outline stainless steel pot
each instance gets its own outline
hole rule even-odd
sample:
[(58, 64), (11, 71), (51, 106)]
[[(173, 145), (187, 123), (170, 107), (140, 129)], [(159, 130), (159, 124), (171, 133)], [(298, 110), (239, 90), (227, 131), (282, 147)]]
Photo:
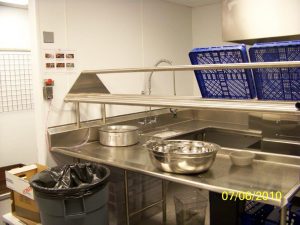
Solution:
[(151, 160), (155, 167), (161, 170), (168, 172), (183, 174), (193, 174), (203, 172), (208, 170), (212, 165), (215, 159), (217, 151), (221, 148), (216, 144), (199, 141), (179, 140), (162, 140), (160, 141), (148, 141), (145, 145), (149, 152)]
[(139, 136), (139, 132), (138, 127), (125, 125), (111, 125), (107, 126), (104, 126), (99, 128), (99, 140), (101, 144), (108, 146), (129, 146), (138, 143)]

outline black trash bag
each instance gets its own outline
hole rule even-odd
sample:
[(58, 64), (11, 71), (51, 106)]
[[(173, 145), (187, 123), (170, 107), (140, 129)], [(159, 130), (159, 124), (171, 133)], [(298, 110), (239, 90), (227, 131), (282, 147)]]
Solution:
[(45, 170), (37, 174), (30, 179), (30, 184), (34, 191), (40, 194), (42, 193), (48, 196), (57, 197), (80, 197), (91, 194), (98, 190), (107, 184), (110, 173), (109, 169), (107, 167), (95, 164), (89, 163), (77, 163), (79, 164), (66, 165)]

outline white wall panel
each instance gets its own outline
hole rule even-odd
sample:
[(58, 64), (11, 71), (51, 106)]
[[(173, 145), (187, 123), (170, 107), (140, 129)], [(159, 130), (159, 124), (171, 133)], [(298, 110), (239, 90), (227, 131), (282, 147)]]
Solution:
[[(193, 42), (193, 48), (200, 47), (220, 46), (228, 43), (222, 42), (222, 10), (221, 3), (216, 3), (214, 4), (198, 7), (193, 8), (192, 13), (192, 20)], [(201, 95), (196, 79), (194, 79), (194, 95)]]
[[(144, 1), (143, 9), (144, 45), (144, 52), (145, 64), (148, 66), (153, 66), (158, 60), (162, 58), (171, 60), (174, 65), (190, 64), (188, 56), (188, 52), (190, 51), (192, 42), (192, 27), (191, 8), (189, 7), (156, 0), (151, 1)], [(162, 73), (154, 73), (152, 79), (152, 93), (158, 95), (173, 95), (173, 87), (172, 72), (166, 72)], [(176, 79), (177, 83), (176, 87), (178, 95), (193, 95), (191, 87), (194, 78), (192, 72), (176, 72)], [(161, 66), (166, 66), (166, 64), (161, 64)]]
[[(34, 110), (24, 110), (22, 111), (0, 113), (0, 167), (12, 164), (21, 163), (33, 163), (37, 161), (37, 154)], [(29, 22), (27, 9), (21, 9), (3, 6), (0, 6), (0, 28), (1, 32), (0, 39), (0, 49), (30, 49)]]

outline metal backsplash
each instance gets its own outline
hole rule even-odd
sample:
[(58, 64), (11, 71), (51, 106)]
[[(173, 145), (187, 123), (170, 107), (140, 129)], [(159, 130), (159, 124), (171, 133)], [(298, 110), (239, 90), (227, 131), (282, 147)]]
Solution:
[(252, 129), (258, 129), (262, 131), (263, 137), (267, 138), (282, 139), (296, 141), (300, 141), (300, 116), (293, 116), (282, 114), (268, 114), (256, 113), (253, 113), (249, 114), (249, 128)]
[[(64, 125), (55, 127), (50, 127), (48, 130), (49, 146), (50, 150), (53, 147), (68, 147), (80, 145), (82, 143), (86, 140), (90, 133), (88, 142), (98, 141), (98, 128), (104, 125), (102, 119), (98, 120), (82, 122), (82, 126), (78, 129), (75, 124)], [(151, 112), (151, 116), (155, 116), (157, 122), (154, 124), (142, 125), (141, 123), (145, 117), (149, 117), (148, 112), (143, 112), (124, 115), (112, 117), (108, 117), (105, 125), (114, 124), (122, 124), (138, 126), (142, 132), (144, 131), (167, 125), (168, 124), (172, 124), (193, 119), (193, 110), (178, 110), (176, 119), (169, 111), (169, 109), (160, 109), (158, 110), (154, 110)]]
[[(281, 140), (296, 141), (300, 141), (300, 116), (292, 116), (284, 114), (270, 113), (251, 113), (236, 111), (195, 110), (179, 110), (175, 119), (168, 109), (153, 110), (151, 116), (156, 116), (157, 120), (156, 124), (142, 125), (141, 122), (145, 117), (149, 116), (148, 112), (143, 112), (107, 118), (107, 124), (125, 124), (138, 126), (143, 131), (158, 129), (162, 129), (161, 127), (190, 120), (194, 120), (205, 121), (205, 123), (214, 122), (225, 123), (227, 127), (239, 125), (245, 129), (261, 131), (263, 138), (269, 138)], [(89, 142), (98, 141), (98, 128), (103, 125), (102, 120), (82, 122), (82, 126), (79, 130), (74, 124), (49, 128), (48, 131), (50, 147), (58, 147), (79, 145), (84, 142), (90, 131)]]

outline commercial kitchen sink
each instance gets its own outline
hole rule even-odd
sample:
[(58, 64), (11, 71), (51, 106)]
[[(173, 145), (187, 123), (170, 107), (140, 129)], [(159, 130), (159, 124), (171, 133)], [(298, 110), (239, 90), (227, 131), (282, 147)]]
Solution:
[(177, 139), (190, 140), (196, 140), (216, 143), (217, 144), (223, 147), (230, 148), (234, 148), (243, 149), (256, 143), (261, 140), (261, 136), (260, 133), (255, 132), (229, 129), (212, 127), (207, 127), (209, 128), (206, 128), (195, 131), (174, 137), (173, 137), (169, 139), (174, 139), (179, 140)]
[(256, 131), (248, 130), (235, 130), (223, 128), (211, 127), (202, 129), (170, 138), (168, 139), (177, 140), (181, 139), (186, 140), (196, 140), (210, 142), (215, 143), (219, 145), (224, 148), (243, 149), (254, 151), (267, 152), (281, 154), (300, 156), (300, 142), (296, 141), (291, 141), (275, 139), (263, 138), (261, 133)]
[(263, 152), (267, 152), (279, 154), (283, 154), (296, 156), (300, 156), (300, 142), (296, 141), (278, 140), (265, 138), (257, 142), (252, 145), (248, 146), (248, 149), (254, 150), (258, 150)]

